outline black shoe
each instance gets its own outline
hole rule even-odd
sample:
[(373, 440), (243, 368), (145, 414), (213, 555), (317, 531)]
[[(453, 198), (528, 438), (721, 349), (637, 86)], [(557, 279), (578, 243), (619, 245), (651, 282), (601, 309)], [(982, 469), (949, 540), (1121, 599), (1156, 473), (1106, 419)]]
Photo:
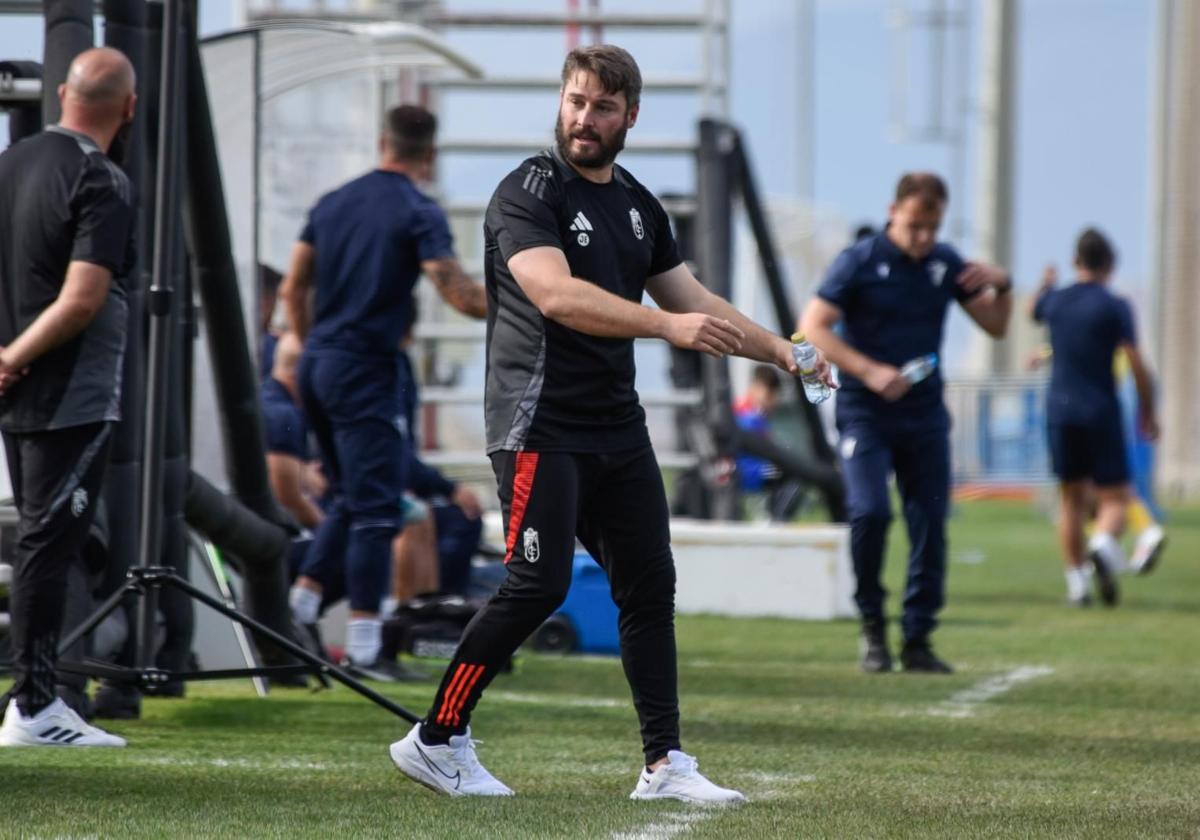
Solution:
[(396, 660), (380, 657), (368, 665), (361, 665), (353, 663), (349, 658), (344, 658), (340, 665), (346, 672), (355, 677), (386, 682), (419, 682), (428, 681), (430, 677), (427, 673), (410, 668)]
[(95, 718), (115, 720), (130, 720), (140, 718), (142, 693), (135, 687), (100, 681), (95, 693), (93, 703), (93, 714)]
[(1119, 596), (1116, 575), (1109, 567), (1100, 551), (1093, 550), (1088, 551), (1088, 557), (1093, 566), (1096, 586), (1101, 602), (1106, 606), (1116, 606)]
[(953, 673), (953, 668), (937, 657), (933, 651), (928, 639), (906, 640), (899, 655), (904, 672), (948, 674)]
[(893, 671), (893, 661), (887, 645), (886, 620), (881, 619), (863, 621), (860, 637), (860, 666), (863, 671), (869, 673), (886, 673)]

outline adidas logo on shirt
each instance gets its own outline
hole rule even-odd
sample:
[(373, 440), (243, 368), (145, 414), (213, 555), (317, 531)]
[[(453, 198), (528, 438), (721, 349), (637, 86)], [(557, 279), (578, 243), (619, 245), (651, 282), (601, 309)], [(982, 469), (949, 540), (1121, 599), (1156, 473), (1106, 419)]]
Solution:
[(577, 241), (580, 246), (585, 246), (589, 244), (590, 240), (587, 231), (591, 231), (595, 229), (582, 211), (577, 213), (569, 227), (570, 230), (578, 232)]

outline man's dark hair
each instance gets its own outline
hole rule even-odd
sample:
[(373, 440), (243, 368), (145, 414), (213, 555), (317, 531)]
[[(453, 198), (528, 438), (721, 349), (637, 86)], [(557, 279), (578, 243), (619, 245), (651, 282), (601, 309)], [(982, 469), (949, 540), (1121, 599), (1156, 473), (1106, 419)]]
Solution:
[(562, 69), (561, 80), (564, 86), (578, 72), (588, 72), (597, 77), (606, 94), (624, 93), (629, 109), (639, 104), (642, 87), (642, 78), (638, 65), (630, 53), (619, 47), (611, 45), (593, 45), (574, 48), (567, 56)]
[(894, 203), (898, 204), (910, 197), (917, 197), (922, 207), (926, 209), (947, 204), (949, 200), (948, 188), (942, 178), (934, 173), (926, 172), (910, 172), (903, 175), (897, 184)]
[(1076, 244), (1075, 260), (1079, 266), (1089, 271), (1101, 273), (1110, 271), (1116, 263), (1116, 253), (1106, 236), (1097, 229), (1089, 227), (1080, 234)]
[(766, 387), (768, 391), (774, 393), (778, 392), (781, 386), (781, 380), (779, 375), (775, 369), (767, 365), (758, 365), (754, 367), (752, 374), (752, 381), (761, 384)]
[(860, 225), (854, 230), (853, 237), (853, 241), (857, 242), (874, 235), (876, 232), (874, 226), (870, 224), (865, 223)]
[(433, 149), (437, 123), (436, 117), (425, 108), (415, 105), (401, 105), (391, 108), (387, 113), (385, 123), (385, 141), (392, 156), (399, 161), (419, 161), (424, 159)]

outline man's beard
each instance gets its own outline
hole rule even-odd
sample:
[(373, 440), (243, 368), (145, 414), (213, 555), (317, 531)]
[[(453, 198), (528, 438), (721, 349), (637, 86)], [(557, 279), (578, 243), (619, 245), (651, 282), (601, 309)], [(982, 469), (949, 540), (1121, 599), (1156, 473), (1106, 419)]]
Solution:
[[(623, 128), (614, 135), (609, 143), (605, 143), (599, 134), (593, 131), (583, 131), (572, 137), (563, 132), (561, 116), (556, 120), (555, 133), (557, 147), (561, 156), (571, 164), (585, 168), (602, 168), (613, 163), (616, 157), (624, 148), (627, 129)], [(596, 144), (595, 151), (588, 153), (571, 152), (571, 140), (576, 138), (593, 140)]]

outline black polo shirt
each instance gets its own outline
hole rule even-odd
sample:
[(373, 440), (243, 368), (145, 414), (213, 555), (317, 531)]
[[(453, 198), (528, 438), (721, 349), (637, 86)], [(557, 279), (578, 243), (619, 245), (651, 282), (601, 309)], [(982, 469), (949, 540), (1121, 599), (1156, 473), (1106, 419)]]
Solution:
[(126, 276), (133, 266), (134, 202), (130, 180), (87, 136), (54, 125), (14, 145), (0, 154), (0, 345), (8, 345), (59, 297), (70, 261), (97, 264), (113, 272), (113, 283), (102, 309), (83, 332), (34, 361), (28, 374), (0, 399), (0, 428), (12, 432), (40, 431), (119, 419), (120, 379), (127, 327)]
[(509, 271), (507, 261), (522, 250), (543, 245), (563, 250), (572, 275), (630, 301), (641, 303), (647, 279), (682, 263), (665, 211), (655, 197), (622, 168), (614, 165), (612, 180), (600, 185), (582, 177), (552, 150), (526, 160), (501, 182), (492, 198), (485, 217), (485, 274), (488, 299), (486, 392), (485, 401), (487, 451), (511, 450), (586, 452), (620, 451), (650, 443), (636, 391), (633, 339), (589, 336), (542, 316)]

